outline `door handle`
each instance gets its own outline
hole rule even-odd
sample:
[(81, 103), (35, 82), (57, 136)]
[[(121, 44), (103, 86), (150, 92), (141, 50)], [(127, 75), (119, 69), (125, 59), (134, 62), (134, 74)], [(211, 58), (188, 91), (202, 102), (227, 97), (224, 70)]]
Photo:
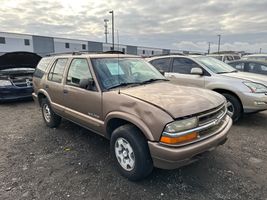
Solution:
[(68, 90), (64, 89), (63, 88), (63, 93), (66, 94), (68, 93)]
[(48, 89), (50, 87), (47, 85), (45, 85), (45, 88)]

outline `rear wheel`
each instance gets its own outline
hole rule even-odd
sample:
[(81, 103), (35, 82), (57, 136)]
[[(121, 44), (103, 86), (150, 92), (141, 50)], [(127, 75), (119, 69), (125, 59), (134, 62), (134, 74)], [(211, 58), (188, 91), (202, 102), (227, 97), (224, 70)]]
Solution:
[(138, 128), (130, 124), (126, 124), (114, 130), (111, 136), (110, 144), (111, 152), (112, 156), (116, 162), (118, 170), (122, 175), (130, 180), (135, 181), (141, 180), (147, 176), (151, 173), (153, 169), (153, 165), (146, 139), (143, 135)]
[(61, 122), (61, 117), (59, 116), (55, 113), (53, 111), (49, 102), (46, 98), (43, 98), (41, 103), (42, 115), (45, 122), (48, 127), (53, 128), (58, 127)]
[(228, 113), (233, 120), (234, 121), (236, 122), (241, 116), (242, 112), (242, 106), (239, 100), (233, 95), (226, 93), (221, 94), (227, 99), (227, 103)]

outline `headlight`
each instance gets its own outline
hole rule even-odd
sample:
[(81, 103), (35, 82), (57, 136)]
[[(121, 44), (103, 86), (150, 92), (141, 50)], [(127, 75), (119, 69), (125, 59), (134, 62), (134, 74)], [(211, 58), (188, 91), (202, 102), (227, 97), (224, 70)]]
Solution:
[(245, 85), (254, 93), (267, 93), (267, 87), (259, 83), (249, 82), (244, 82)]
[(166, 126), (164, 130), (164, 132), (171, 133), (175, 133), (183, 131), (197, 127), (198, 123), (198, 121), (196, 117), (192, 118), (186, 119), (185, 120), (175, 121), (167, 125)]
[(8, 80), (0, 80), (0, 86), (11, 86), (12, 85), (10, 81)]
[[(168, 144), (173, 144), (182, 143), (186, 142), (191, 141), (198, 138), (198, 134), (197, 132), (193, 132), (183, 133), (183, 131), (186, 131), (197, 127), (198, 125), (198, 120), (195, 116), (194, 118), (191, 118), (183, 120), (173, 122), (167, 125), (166, 126), (164, 130), (163, 134), (160, 140), (162, 142)], [(175, 134), (177, 136), (171, 135), (175, 133)], [(181, 132), (181, 134), (178, 133)]]

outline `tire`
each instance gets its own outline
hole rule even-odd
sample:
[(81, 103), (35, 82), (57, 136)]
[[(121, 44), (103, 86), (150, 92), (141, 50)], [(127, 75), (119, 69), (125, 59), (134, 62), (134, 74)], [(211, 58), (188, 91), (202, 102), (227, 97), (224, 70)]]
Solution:
[[(41, 106), (42, 114), (44, 120), (47, 126), (51, 128), (55, 128), (59, 126), (61, 122), (61, 117), (54, 113), (54, 111), (53, 111), (49, 102), (46, 98), (43, 98), (41, 102)], [(50, 114), (50, 118), (49, 116)]]
[[(125, 177), (132, 181), (138, 181), (145, 178), (152, 172), (153, 168), (153, 164), (147, 143), (146, 139), (140, 131), (140, 130), (133, 125), (129, 124), (121, 126), (114, 130), (111, 136), (110, 145), (111, 150), (111, 154), (116, 163), (118, 171)], [(123, 160), (128, 161), (128, 165), (123, 167)], [(128, 155), (123, 155), (125, 151)]]
[(240, 102), (237, 98), (238, 97), (236, 97), (232, 95), (227, 93), (223, 93), (222, 95), (226, 98), (228, 103), (227, 107), (229, 112), (232, 113), (231, 119), (232, 118), (234, 122), (238, 121), (239, 117), (240, 118), (242, 114), (242, 106)]

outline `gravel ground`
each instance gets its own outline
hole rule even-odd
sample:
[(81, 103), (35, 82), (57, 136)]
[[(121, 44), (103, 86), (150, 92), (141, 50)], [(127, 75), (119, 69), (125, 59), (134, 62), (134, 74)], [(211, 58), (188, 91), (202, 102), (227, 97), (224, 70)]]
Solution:
[(229, 139), (225, 145), (218, 148), (200, 161), (179, 169), (170, 171), (166, 170), (154, 169), (153, 173), (146, 180), (139, 182), (131, 182), (120, 176), (114, 167), (114, 163), (109, 154), (109, 141), (68, 121), (64, 120), (58, 129), (51, 129), (47, 128), (42, 119), (40, 111), (33, 101), (4, 104), (0, 105), (0, 199), (76, 199), (184, 199), (212, 200), (217, 199), (260, 199), (267, 200), (267, 112), (246, 116), (233, 126), (229, 134)]

